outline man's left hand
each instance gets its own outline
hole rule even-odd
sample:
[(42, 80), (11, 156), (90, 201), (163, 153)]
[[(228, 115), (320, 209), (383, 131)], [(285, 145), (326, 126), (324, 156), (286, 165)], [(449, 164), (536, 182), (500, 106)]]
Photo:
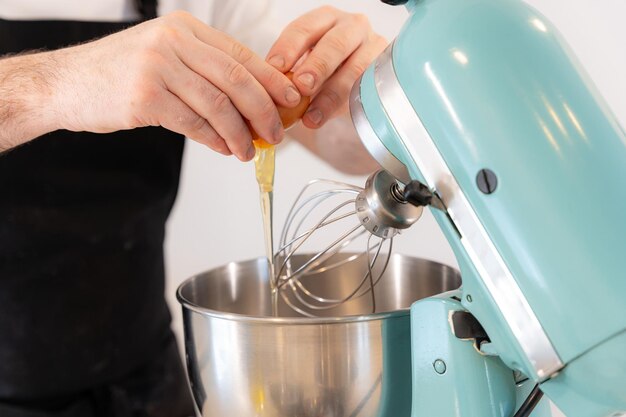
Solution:
[(268, 62), (282, 72), (295, 71), (294, 82), (303, 95), (314, 97), (303, 119), (304, 125), (310, 128), (319, 128), (344, 106), (348, 99), (352, 86), (372, 62), (384, 49), (388, 43), (384, 38), (373, 31), (368, 20), (364, 15), (346, 13), (327, 5), (305, 14), (288, 25), (268, 53)]

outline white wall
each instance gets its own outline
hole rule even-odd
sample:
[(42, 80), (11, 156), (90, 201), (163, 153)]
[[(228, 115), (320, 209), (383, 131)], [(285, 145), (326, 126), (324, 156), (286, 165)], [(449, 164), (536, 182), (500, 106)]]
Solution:
[[(261, 256), (264, 252), (256, 186), (251, 164), (241, 164), (233, 158), (223, 158), (189, 141), (186, 151), (179, 198), (168, 225), (167, 253), (168, 295), (175, 315), (174, 328), (179, 332), (181, 328), (179, 309), (172, 294), (181, 281), (195, 273), (235, 260), (241, 260)], [(626, 82), (624, 75), (626, 68), (626, 26), (622, 23), (626, 12), (626, 3), (622, 0), (528, 0), (532, 4), (554, 22), (568, 40), (622, 124), (626, 127)], [(344, 180), (362, 185), (364, 178), (346, 178), (314, 158), (296, 145), (286, 145), (280, 151), (277, 164), (275, 217), (279, 225), (296, 193), (309, 179), (320, 177)], [(409, 231), (396, 240), (398, 252), (427, 258), (450, 264), (455, 264), (454, 257), (429, 213)], [(394, 37), (406, 17), (404, 9), (386, 6), (375, 0), (345, 0), (331, 3), (343, 9), (367, 13), (375, 29), (390, 39)], [(276, 0), (281, 22), (286, 23), (303, 12), (328, 2), (321, 0)]]

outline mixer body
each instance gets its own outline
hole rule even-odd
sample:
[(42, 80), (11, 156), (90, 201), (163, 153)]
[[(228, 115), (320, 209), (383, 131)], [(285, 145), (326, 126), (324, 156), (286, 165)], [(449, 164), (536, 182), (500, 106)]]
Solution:
[[(553, 25), (535, 10), (518, 0), (411, 0), (408, 5), (411, 16), (397, 39), (355, 85), (350, 105), (353, 119), (362, 141), (382, 166), (404, 184), (415, 179), (427, 185), (446, 207), (432, 210), (455, 253), (464, 279), (459, 305), (472, 314), (487, 332), (488, 339), (474, 350), (474, 355), (497, 355), (504, 365), (529, 377), (569, 416), (604, 417), (626, 412), (626, 290), (626, 259), (623, 238), (626, 228), (626, 135)], [(457, 406), (456, 416), (470, 416)], [(414, 417), (420, 415), (414, 394)], [(415, 381), (419, 363), (413, 363)]]

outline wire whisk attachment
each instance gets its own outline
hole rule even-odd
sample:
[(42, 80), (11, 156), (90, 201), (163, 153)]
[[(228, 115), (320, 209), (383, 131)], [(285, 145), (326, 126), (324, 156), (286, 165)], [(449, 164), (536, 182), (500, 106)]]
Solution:
[[(397, 187), (401, 187), (392, 176), (384, 171), (378, 171), (369, 178), (364, 188), (341, 182), (317, 179), (309, 182), (299, 193), (288, 214), (280, 238), (274, 262), (275, 266), (274, 287), (286, 305), (301, 315), (311, 317), (333, 315), (333, 310), (355, 301), (367, 296), (370, 300), (371, 312), (376, 312), (376, 285), (380, 282), (389, 263), (393, 246), (393, 238), (399, 230), (411, 226), (421, 215), (423, 209), (406, 203), (397, 191)], [(347, 263), (353, 263), (355, 267), (350, 269), (350, 276), (340, 277), (330, 285), (315, 278)], [(303, 262), (298, 254), (314, 253)]]

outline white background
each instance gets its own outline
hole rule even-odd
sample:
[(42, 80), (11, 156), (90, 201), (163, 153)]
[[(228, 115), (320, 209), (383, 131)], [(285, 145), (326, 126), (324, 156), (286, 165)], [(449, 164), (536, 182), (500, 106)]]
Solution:
[[(189, 141), (186, 150), (179, 197), (168, 225), (166, 246), (168, 293), (174, 315), (174, 329), (180, 333), (181, 325), (179, 310), (174, 298), (175, 288), (186, 278), (198, 272), (235, 260), (242, 260), (260, 256), (264, 253), (257, 189), (251, 164), (241, 164), (233, 158), (226, 158), (215, 154)], [(626, 3), (622, 0), (532, 0), (528, 2), (545, 14), (558, 27), (569, 42), (623, 126), (626, 126), (626, 26), (622, 23), (626, 12)], [(346, 180), (360, 185), (364, 183), (364, 177), (344, 177), (294, 144), (282, 146), (278, 156), (275, 199), (275, 217), (278, 227), (297, 191), (309, 180), (318, 177)], [(423, 257), (454, 265), (455, 259), (429, 212), (412, 229), (395, 241), (397, 252)], [(375, 0), (344, 0), (332, 3), (338, 8), (368, 14), (375, 29), (390, 39), (394, 37), (407, 16), (403, 8), (386, 6)], [(284, 24), (306, 11), (329, 2), (320, 0), (276, 0), (279, 21)]]

